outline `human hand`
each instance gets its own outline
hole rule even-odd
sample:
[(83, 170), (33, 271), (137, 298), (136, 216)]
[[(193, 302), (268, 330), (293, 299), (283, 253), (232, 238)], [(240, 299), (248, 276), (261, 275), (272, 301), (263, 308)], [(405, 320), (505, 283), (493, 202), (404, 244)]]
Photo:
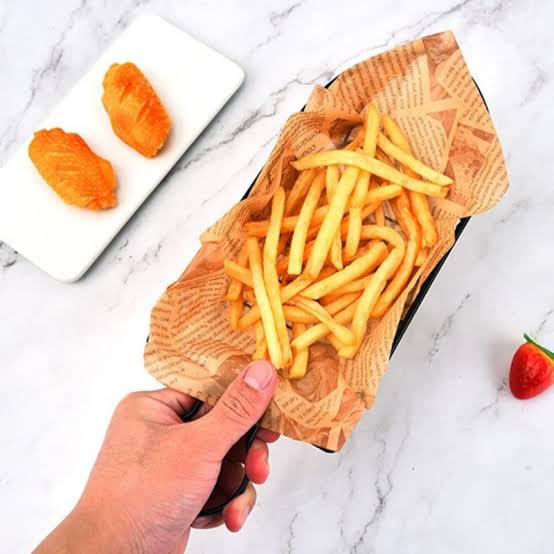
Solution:
[(279, 435), (266, 430), (260, 430), (246, 455), (242, 437), (262, 416), (269, 404), (277, 382), (276, 372), (269, 362), (257, 361), (248, 365), (228, 388), (215, 407), (200, 414), (194, 421), (182, 423), (181, 416), (189, 411), (195, 400), (189, 396), (170, 389), (133, 393), (124, 398), (116, 408), (97, 459), (83, 494), (76, 507), (38, 548), (36, 552), (183, 552), (188, 540), (191, 527), (207, 528), (225, 524), (230, 531), (239, 531), (256, 501), (255, 488), (250, 484), (244, 493), (229, 503), (221, 514), (202, 518), (196, 517), (211, 495), (213, 500), (229, 497), (238, 487), (244, 475), (243, 462), (249, 479), (254, 483), (261, 484), (267, 479), (269, 472), (267, 443), (275, 441)]

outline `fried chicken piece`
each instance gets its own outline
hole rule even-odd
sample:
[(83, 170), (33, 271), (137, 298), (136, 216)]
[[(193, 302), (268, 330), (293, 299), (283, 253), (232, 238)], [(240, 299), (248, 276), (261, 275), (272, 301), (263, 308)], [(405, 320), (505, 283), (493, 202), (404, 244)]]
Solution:
[(107, 71), (103, 81), (104, 93), (102, 97), (103, 104), (110, 118), (113, 130), (120, 139), (146, 157), (154, 157), (166, 141), (171, 125), (169, 117), (154, 89), (138, 67), (131, 62), (120, 64), (113, 64)]
[(54, 128), (49, 130), (40, 130), (36, 133), (28, 148), (29, 157), (41, 175), (48, 184), (66, 203), (93, 210), (112, 208), (118, 203), (115, 193), (116, 181), (111, 163), (95, 154), (81, 137), (75, 133), (66, 133), (62, 128)]

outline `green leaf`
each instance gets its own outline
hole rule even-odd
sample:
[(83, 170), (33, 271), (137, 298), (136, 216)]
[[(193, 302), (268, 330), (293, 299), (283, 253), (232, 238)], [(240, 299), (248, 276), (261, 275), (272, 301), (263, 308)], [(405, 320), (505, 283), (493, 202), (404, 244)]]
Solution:
[(524, 337), (527, 342), (533, 345), (543, 352), (545, 354), (552, 360), (554, 361), (554, 353), (551, 351), (543, 347), (534, 341), (525, 333), (524, 332)]

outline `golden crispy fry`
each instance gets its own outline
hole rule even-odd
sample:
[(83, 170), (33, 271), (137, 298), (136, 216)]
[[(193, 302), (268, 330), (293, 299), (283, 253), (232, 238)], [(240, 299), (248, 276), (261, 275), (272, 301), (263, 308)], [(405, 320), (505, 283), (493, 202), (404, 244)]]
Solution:
[(385, 260), (372, 276), (362, 295), (357, 303), (355, 312), (352, 322), (352, 329), (355, 335), (356, 341), (353, 346), (345, 346), (339, 351), (339, 355), (348, 358), (353, 357), (359, 348), (365, 332), (370, 315), (379, 298), (379, 296), (385, 287), (388, 279), (390, 279), (402, 261), (403, 253), (402, 249), (394, 248), (388, 255)]
[[(334, 194), (340, 178), (340, 174), (338, 166), (329, 165), (331, 166), (327, 166), (326, 177), (326, 190), (328, 203), (330, 203)], [(337, 232), (332, 242), (329, 256), (332, 264), (335, 268), (339, 270), (343, 268), (342, 253), (342, 244), (340, 234), (340, 232)]]
[(333, 316), (337, 314), (355, 301), (360, 297), (360, 291), (344, 294), (338, 298), (329, 303), (324, 306), (325, 310), (331, 315)]
[(364, 225), (361, 229), (361, 238), (365, 240), (383, 240), (389, 243), (393, 248), (404, 248), (405, 244), (400, 234), (391, 228), (377, 225)]
[[(283, 307), (286, 320), (292, 322), (297, 322), (309, 324), (312, 323), (318, 323), (319, 319), (307, 312), (302, 308), (298, 306), (289, 304), (285, 304)], [(355, 301), (360, 296), (362, 288), (358, 291), (342, 295), (324, 306), (325, 310), (332, 316), (333, 316)]]
[[(348, 261), (354, 258), (358, 250), (360, 238), (360, 231), (362, 224), (362, 209), (358, 207), (351, 207), (349, 211), (348, 226), (348, 230), (345, 243), (344, 254), (347, 261)], [(339, 228), (338, 234), (340, 238), (341, 232)]]
[[(375, 221), (377, 225), (382, 226), (386, 226), (386, 220), (385, 216), (384, 205), (380, 204), (375, 211)], [(376, 179), (372, 179), (370, 183), (370, 190), (374, 190), (379, 188), (378, 183), (377, 185)], [(388, 185), (383, 185), (386, 186)]]
[(317, 319), (303, 309), (297, 306), (289, 304), (284, 304), (283, 308), (286, 320), (293, 323), (303, 323), (307, 324), (318, 323)]
[(385, 153), (399, 162), (405, 167), (409, 168), (418, 175), (422, 176), (429, 181), (438, 185), (445, 186), (453, 184), (453, 180), (449, 177), (431, 168), (394, 144), (381, 132), (378, 138), (378, 145)]
[(255, 360), (266, 359), (267, 355), (267, 341), (266, 343), (263, 327), (261, 321), (257, 321), (254, 326), (255, 332), (256, 347), (255, 351), (252, 356), (252, 359)]
[(350, 195), (354, 187), (358, 173), (358, 169), (353, 167), (348, 167), (342, 175), (327, 212), (316, 237), (314, 247), (306, 264), (305, 271), (308, 277), (316, 278), (325, 263), (327, 257), (333, 240), (336, 233), (340, 228), (341, 221)]
[[(240, 284), (239, 295), (242, 290), (242, 285), (246, 285), (253, 288), (251, 274), (249, 269), (238, 263), (231, 260), (224, 260), (224, 273), (232, 278), (231, 285), (236, 283)], [(229, 298), (229, 291), (232, 287), (230, 286), (226, 295), (226, 299), (232, 301), (236, 300), (236, 298)]]
[(371, 317), (378, 318), (383, 316), (388, 310), (398, 295), (403, 291), (411, 276), (421, 245), (421, 231), (419, 225), (413, 216), (410, 210), (410, 205), (406, 195), (402, 195), (393, 202), (393, 209), (398, 220), (402, 220), (408, 231), (408, 241), (404, 258), (396, 274), (383, 292), (371, 313)]
[(303, 254), (306, 242), (306, 238), (312, 217), (318, 203), (325, 184), (325, 173), (318, 172), (309, 189), (302, 205), (296, 226), (294, 230), (291, 242), (288, 265), (288, 273), (292, 275), (299, 275), (302, 271)]
[(283, 233), (280, 237), (279, 242), (277, 248), (277, 254), (279, 255), (283, 252), (284, 252), (287, 246), (287, 244), (290, 238), (291, 238), (289, 233)]
[(342, 270), (322, 280), (312, 284), (301, 293), (301, 296), (313, 299), (317, 299), (328, 294), (363, 275), (371, 271), (383, 260), (387, 253), (387, 249), (383, 242), (377, 242), (370, 245), (366, 253), (353, 261)]
[(242, 293), (243, 295), (244, 301), (251, 306), (255, 305), (256, 303), (254, 291), (251, 289), (243, 289)]
[[(289, 256), (288, 255), (281, 256), (277, 263), (277, 270), (279, 274), (287, 274)], [(303, 255), (303, 261), (307, 260), (309, 256), (314, 245), (313, 240), (305, 245)]]
[(374, 158), (372, 158), (361, 152), (353, 152), (342, 150), (335, 150), (333, 151), (325, 151), (307, 155), (307, 156), (290, 164), (297, 170), (306, 169), (312, 167), (342, 164), (364, 170), (393, 183), (398, 184), (410, 190), (414, 190), (435, 197), (445, 197), (449, 190), (440, 185), (419, 180), (410, 177)]
[(422, 248), (419, 251), (414, 264), (417, 267), (421, 267), (426, 261), (428, 257), (428, 251)]
[[(344, 252), (346, 259), (352, 259), (355, 255), (358, 249), (360, 237), (359, 234), (362, 223), (361, 211), (366, 201), (367, 194), (369, 190), (371, 174), (365, 171), (360, 171), (352, 196), (350, 211), (349, 225)], [(378, 111), (374, 104), (370, 103), (367, 108), (365, 119), (365, 132), (363, 148), (363, 152), (369, 156), (374, 158), (380, 126), (380, 116)]]
[[(308, 348), (303, 348), (301, 349), (296, 349), (292, 366), (289, 371), (288, 378), (291, 379), (301, 379), (306, 373), (308, 364), (309, 354)], [(293, 337), (297, 337), (306, 331), (306, 325), (302, 323), (293, 323), (292, 328)]]
[[(238, 299), (241, 293), (242, 289), (242, 285), (244, 282), (227, 272), (227, 267), (225, 265), (226, 273), (232, 277), (226, 296), (226, 299), (230, 301), (234, 301)], [(230, 262), (235, 265), (236, 265), (242, 269), (246, 268), (248, 264), (248, 253), (246, 243), (244, 243), (241, 248), (238, 255), (237, 262)], [(248, 286), (252, 286), (251, 284)]]
[(377, 108), (372, 102), (367, 107), (365, 117), (365, 133), (363, 147), (364, 152), (373, 157), (375, 153), (379, 134), (381, 117)]
[[(312, 283), (312, 279), (307, 279), (305, 276), (301, 275), (281, 289), (280, 298), (281, 296), (281, 303), (284, 304), (303, 290)], [(242, 317), (239, 322), (239, 329), (244, 330), (246, 329), (260, 319), (260, 308), (256, 305), (251, 308), (251, 310)]]
[(341, 298), (345, 295), (353, 293), (358, 293), (364, 290), (372, 274), (356, 279), (334, 290), (333, 292), (319, 298), (320, 301), (326, 308), (334, 302)]
[(319, 170), (316, 168), (312, 168), (305, 171), (300, 172), (293, 186), (290, 190), (287, 195), (285, 206), (285, 215), (293, 214), (304, 198), (312, 182)]
[(299, 297), (291, 300), (290, 302), (300, 307), (310, 314), (315, 316), (318, 320), (328, 328), (330, 332), (334, 335), (343, 343), (349, 345), (353, 344), (355, 341), (355, 337), (352, 331), (339, 323), (317, 302), (306, 298)]
[(279, 278), (276, 268), (276, 263), (281, 224), (284, 213), (285, 201), (285, 193), (282, 187), (278, 187), (272, 199), (272, 206), (269, 226), (264, 245), (263, 254), (263, 271), (265, 284), (269, 299), (282, 354), (281, 363), (281, 367), (288, 368), (292, 362), (292, 351), (290, 345), (286, 323), (280, 298), (280, 287)]
[(231, 329), (235, 330), (238, 329), (238, 324), (243, 308), (243, 302), (242, 298), (239, 298), (230, 302), (229, 313), (229, 321)]
[(258, 241), (255, 237), (249, 237), (247, 241), (249, 260), (257, 306), (256, 307), (260, 313), (268, 348), (270, 358), (275, 368), (280, 368), (282, 364), (282, 355), (281, 348), (275, 324), (273, 313), (264, 280), (262, 264), (262, 257)]
[[(422, 194), (411, 191), (409, 195), (413, 211), (422, 228), (424, 246), (432, 246), (437, 243), (438, 237), (436, 227), (429, 205), (427, 198)], [(389, 116), (383, 116), (383, 126), (386, 133), (394, 144), (408, 154), (412, 154), (412, 150), (409, 142), (394, 119)], [(418, 175), (405, 166), (404, 171), (410, 176), (415, 177)]]
[[(316, 342), (330, 333), (329, 329), (324, 324), (320, 323), (309, 328), (303, 333), (294, 339), (291, 344), (294, 350), (296, 350), (309, 347), (312, 344)], [(344, 325), (349, 323), (352, 319), (355, 313), (358, 302), (357, 300), (335, 315), (334, 320), (339, 324)]]
[(380, 203), (394, 198), (399, 196), (403, 191), (402, 187), (399, 185), (386, 185), (371, 190), (367, 193), (366, 200), (364, 208), (365, 208), (376, 203)]

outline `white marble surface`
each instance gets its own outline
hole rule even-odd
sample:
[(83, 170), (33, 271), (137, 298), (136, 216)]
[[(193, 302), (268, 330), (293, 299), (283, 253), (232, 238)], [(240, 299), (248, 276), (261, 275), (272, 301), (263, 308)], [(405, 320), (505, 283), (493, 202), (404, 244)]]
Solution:
[(471, 221), (396, 352), (373, 410), (367, 413), (340, 455), (328, 455), (285, 438), (272, 449), (272, 480), (259, 491), (259, 503), (245, 529), (234, 537), (222, 530), (194, 532), (189, 552), (351, 553), (546, 553), (554, 551), (552, 524), (554, 489), (553, 390), (527, 404), (514, 400), (506, 389), (506, 375), (511, 355), (525, 329), (550, 345), (554, 344), (554, 290), (552, 286), (552, 239), (554, 235), (552, 159), (554, 44), (552, 4), (525, 0), (353, 2), (312, 1), (224, 2), (58, 0), (54, 2), (0, 1), (0, 164), (132, 19), (142, 12), (158, 13), (241, 64), (247, 75), (244, 86), (81, 282), (70, 286), (55, 282), (4, 246), (0, 246), (0, 434), (0, 512), (2, 552), (27, 552), (70, 508), (80, 493), (115, 402), (127, 391), (156, 386), (141, 366), (150, 308), (166, 285), (177, 277), (197, 249), (197, 234), (238, 199), (260, 168), (287, 116), (303, 104), (313, 84), (322, 83), (358, 60), (418, 36), (445, 29), (454, 29), (471, 69), (487, 99), (505, 149), (513, 185), (497, 210)]

